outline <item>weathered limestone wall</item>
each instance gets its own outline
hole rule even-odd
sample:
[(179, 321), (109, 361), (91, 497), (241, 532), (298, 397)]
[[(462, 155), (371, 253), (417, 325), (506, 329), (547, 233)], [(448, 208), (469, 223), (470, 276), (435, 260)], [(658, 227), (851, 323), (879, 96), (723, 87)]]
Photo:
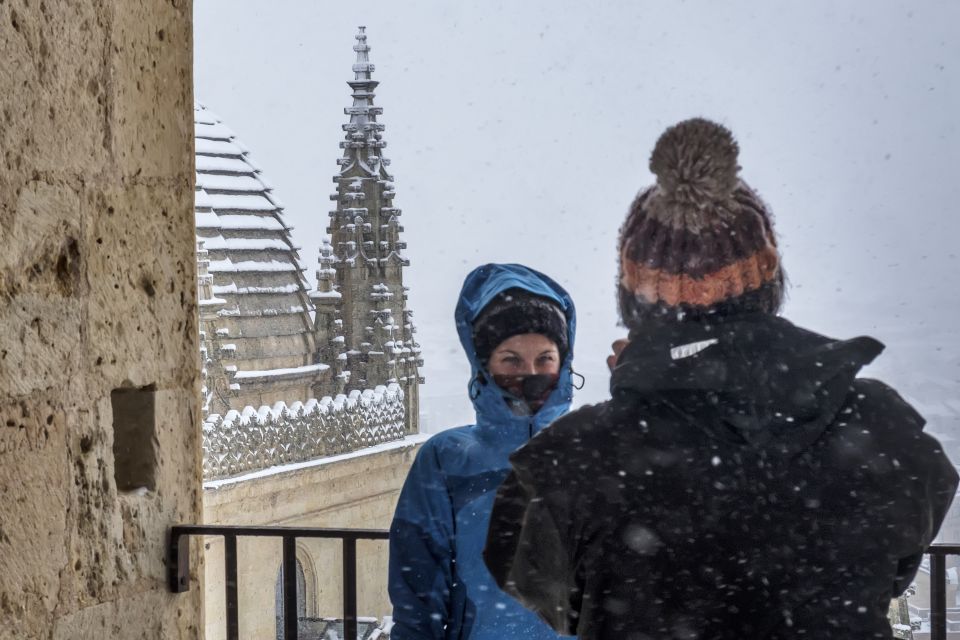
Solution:
[(167, 593), (164, 555), (166, 530), (173, 522), (197, 522), (201, 515), (196, 273), (193, 208), (192, 0), (0, 0), (0, 638), (198, 638), (202, 625), (200, 585), (182, 596)]
[[(424, 437), (416, 436), (405, 441), (381, 445), (377, 448), (327, 460), (310, 467), (236, 482), (224, 481), (208, 483), (204, 495), (204, 521), (209, 524), (231, 524), (388, 529), (403, 482)], [(271, 640), (276, 637), (275, 592), (282, 553), (280, 540), (241, 538), (238, 543), (239, 620), (241, 637), (253, 640)], [(298, 540), (298, 559), (303, 563), (307, 585), (307, 616), (312, 617), (342, 617), (342, 566), (341, 543), (337, 540), (305, 540)], [(358, 615), (381, 617), (391, 613), (386, 583), (388, 552), (386, 541), (359, 541), (358, 546)], [(205, 540), (206, 640), (220, 640), (225, 637), (225, 619), (223, 545), (221, 537), (210, 537)]]

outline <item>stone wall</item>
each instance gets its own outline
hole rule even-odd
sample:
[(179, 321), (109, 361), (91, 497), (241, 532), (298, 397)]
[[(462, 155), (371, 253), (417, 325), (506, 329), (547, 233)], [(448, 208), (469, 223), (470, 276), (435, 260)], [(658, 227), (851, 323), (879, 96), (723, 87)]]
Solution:
[(166, 589), (165, 534), (170, 524), (200, 519), (200, 458), (196, 272), (193, 211), (192, 4), (190, 0), (6, 0), (0, 8), (0, 638), (197, 638), (202, 626), (198, 584), (187, 594), (172, 595)]

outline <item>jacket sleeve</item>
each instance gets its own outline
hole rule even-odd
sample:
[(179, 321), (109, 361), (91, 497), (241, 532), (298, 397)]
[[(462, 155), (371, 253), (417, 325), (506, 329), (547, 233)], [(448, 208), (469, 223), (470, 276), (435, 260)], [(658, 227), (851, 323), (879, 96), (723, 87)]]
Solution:
[(453, 508), (435, 447), (428, 441), (418, 453), (403, 486), (390, 530), (389, 547), (388, 591), (394, 608), (391, 637), (395, 640), (439, 640), (446, 637), (446, 626), (450, 622), (451, 592), (453, 587), (454, 535)]
[(929, 461), (926, 497), (928, 503), (924, 506), (922, 536), (918, 542), (916, 551), (899, 559), (892, 593), (893, 597), (899, 597), (912, 583), (921, 565), (924, 553), (931, 544), (939, 531), (956, 491), (958, 479), (956, 470), (942, 452), (938, 451)]
[(925, 467), (926, 472), (925, 493), (926, 502), (923, 506), (921, 532), (915, 551), (899, 559), (896, 576), (893, 587), (893, 597), (899, 597), (912, 583), (921, 565), (924, 553), (933, 542), (945, 518), (955, 495), (958, 484), (958, 473), (941, 449), (939, 443), (932, 437), (921, 433), (922, 440), (930, 448)]
[(880, 400), (879, 415), (895, 417), (899, 438), (897, 458), (908, 461), (909, 473), (916, 478), (918, 485), (915, 495), (920, 509), (918, 521), (905, 528), (914, 532), (913, 548), (909, 549), (899, 558), (896, 575), (892, 589), (892, 597), (898, 597), (906, 590), (914, 579), (921, 565), (923, 555), (938, 533), (955, 495), (958, 484), (957, 471), (944, 452), (941, 444), (937, 439), (923, 431), (926, 420), (893, 390), (877, 381), (865, 380), (863, 382)]
[(567, 514), (557, 513), (558, 507), (562, 512), (563, 504), (550, 499), (550, 490), (541, 491), (534, 485), (514, 461), (514, 470), (499, 488), (492, 511), (484, 555), (486, 565), (500, 588), (517, 599), (526, 607), (536, 613), (559, 634), (576, 635), (580, 604), (579, 589), (572, 561), (573, 551), (567, 547), (565, 528), (558, 527), (557, 521), (567, 522)]

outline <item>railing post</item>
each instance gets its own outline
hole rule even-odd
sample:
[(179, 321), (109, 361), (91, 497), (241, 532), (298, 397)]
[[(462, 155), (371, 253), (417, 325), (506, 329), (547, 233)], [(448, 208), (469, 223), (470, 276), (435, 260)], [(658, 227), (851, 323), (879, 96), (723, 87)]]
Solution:
[(931, 640), (946, 640), (946, 569), (945, 556), (931, 550), (930, 557), (931, 611), (930, 609)]
[(357, 640), (357, 629), (358, 625), (357, 616), (357, 570), (356, 563), (357, 559), (356, 544), (356, 538), (345, 536), (343, 540), (343, 584), (344, 590), (343, 594), (344, 610), (344, 640)]
[(168, 579), (170, 590), (177, 593), (189, 590), (190, 536), (224, 536), (224, 565), (226, 608), (226, 639), (239, 640), (239, 614), (238, 549), (237, 538), (243, 536), (277, 538), (282, 539), (282, 614), (278, 610), (277, 615), (282, 617), (282, 624), (279, 630), (285, 640), (299, 640), (296, 540), (301, 537), (313, 539), (341, 539), (343, 544), (343, 639), (357, 640), (358, 631), (357, 600), (357, 540), (389, 540), (389, 531), (360, 529), (326, 529), (302, 527), (241, 526), (235, 525), (176, 525), (170, 528), (167, 546)]
[(283, 535), (283, 554), (282, 558), (283, 576), (283, 620), (284, 640), (298, 640), (297, 595), (296, 548), (296, 538), (291, 535)]
[(226, 615), (226, 640), (239, 640), (238, 605), (237, 545), (236, 535), (226, 534), (224, 539), (225, 581)]
[(170, 531), (168, 543), (168, 579), (170, 592), (181, 593), (190, 590), (189, 574), (190, 548), (190, 534), (181, 534), (179, 527), (173, 526)]

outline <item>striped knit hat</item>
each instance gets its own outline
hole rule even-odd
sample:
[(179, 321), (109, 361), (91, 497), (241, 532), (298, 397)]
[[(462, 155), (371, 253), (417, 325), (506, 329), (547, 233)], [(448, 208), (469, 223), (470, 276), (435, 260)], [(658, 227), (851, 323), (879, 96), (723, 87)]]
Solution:
[(784, 279), (770, 214), (758, 195), (738, 177), (738, 145), (727, 128), (703, 119), (690, 119), (667, 129), (658, 141), (650, 159), (650, 169), (657, 177), (657, 184), (640, 193), (633, 202), (620, 234), (619, 307), (622, 321), (630, 328), (641, 327), (647, 319), (681, 312), (686, 315), (737, 313), (741, 311), (778, 312), (783, 299)]

